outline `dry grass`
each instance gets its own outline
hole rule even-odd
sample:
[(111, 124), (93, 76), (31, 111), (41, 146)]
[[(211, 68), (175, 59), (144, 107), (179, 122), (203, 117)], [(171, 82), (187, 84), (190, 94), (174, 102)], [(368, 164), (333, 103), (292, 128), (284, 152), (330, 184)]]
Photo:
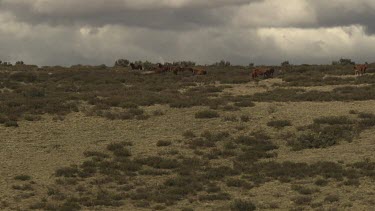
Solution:
[[(195, 77), (166, 75), (166, 82), (159, 83), (161, 75), (139, 76), (125, 72), (74, 70), (79, 72), (73, 77), (71, 72), (59, 70), (53, 80), (62, 79), (61, 84), (48, 90), (24, 86), (19, 82), (38, 85), (51, 82), (43, 72), (16, 74), (5, 80), (6, 88), (14, 91), (21, 103), (26, 98), (41, 99), (45, 102), (61, 102), (46, 98), (49, 94), (68, 93), (69, 98), (64, 99), (63, 113), (57, 112), (59, 107), (40, 107), (40, 113), (30, 107), (19, 107), (9, 94), (0, 93), (0, 98), (11, 104), (0, 104), (4, 110), (10, 105), (17, 115), (0, 116), (0, 141), (2, 145), (0, 154), (7, 158), (0, 163), (0, 209), (54, 209), (73, 210), (77, 209), (130, 210), (253, 210), (332, 209), (368, 210), (373, 207), (374, 173), (375, 164), (372, 158), (375, 147), (372, 138), (375, 132), (374, 126), (375, 102), (363, 95), (352, 101), (353, 95), (359, 90), (366, 92), (362, 85), (352, 90), (344, 86), (358, 83), (363, 84), (371, 82), (372, 78), (344, 79), (338, 81), (340, 88), (335, 90), (327, 87), (332, 86), (332, 80), (309, 68), (305, 71), (312, 71), (313, 78), (326, 77), (323, 82), (313, 80), (309, 86), (319, 85), (324, 92), (331, 92), (333, 100), (306, 100), (303, 90), (300, 97), (276, 98), (278, 102), (268, 102), (278, 92), (277, 86), (287, 89), (300, 83), (291, 77), (282, 82), (287, 76), (253, 82), (243, 79), (248, 70), (235, 67), (230, 77), (226, 69), (211, 70), (207, 77)], [(351, 125), (359, 130), (350, 142), (340, 141), (335, 145), (323, 148), (294, 151), (287, 143), (305, 129), (314, 130), (313, 125), (327, 126)], [(15, 121), (19, 127), (5, 127), (8, 121)], [(120, 94), (111, 92), (121, 86), (127, 87)], [(328, 74), (340, 77), (338, 70), (329, 70)], [(86, 90), (97, 90), (100, 95), (94, 96)], [(74, 86), (68, 85), (71, 79), (78, 81)], [(63, 117), (61, 121), (54, 121), (54, 115)], [(136, 93), (126, 98), (128, 91)], [(202, 119), (195, 115), (203, 111)], [(305, 91), (310, 87), (298, 87)], [(110, 74), (99, 80), (105, 74)]]

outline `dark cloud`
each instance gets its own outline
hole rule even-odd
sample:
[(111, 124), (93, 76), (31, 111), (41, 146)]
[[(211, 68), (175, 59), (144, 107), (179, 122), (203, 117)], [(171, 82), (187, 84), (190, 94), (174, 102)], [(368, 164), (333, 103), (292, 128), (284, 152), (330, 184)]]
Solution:
[(371, 0), (358, 0), (354, 1), (350, 0), (334, 0), (330, 1), (322, 0), (309, 0), (309, 2), (312, 6), (316, 12), (316, 17), (317, 21), (316, 26), (325, 27), (343, 26), (354, 25), (361, 25), (365, 27), (367, 33), (371, 34), (375, 33), (375, 1)]
[(235, 11), (231, 8), (258, 1), (256, 0), (221, 0), (211, 1), (189, 0), (108, 0), (82, 0), (78, 1), (74, 0), (56, 0), (52, 1), (48, 0), (2, 0), (0, 3), (0, 10), (13, 13), (16, 19), (34, 24), (46, 23), (52, 25), (84, 25), (101, 26), (109, 24), (116, 24), (129, 26), (146, 27), (162, 29), (180, 29), (193, 28), (199, 26), (203, 27), (220, 25), (228, 21)]
[(96, 64), (105, 63), (111, 65), (116, 58), (127, 58), (133, 60), (149, 60), (157, 62), (180, 60), (192, 60), (202, 63), (212, 63), (222, 59), (229, 60), (236, 64), (247, 64), (251, 62), (258, 64), (278, 64), (284, 60), (289, 60), (293, 63), (328, 63), (340, 57), (349, 57), (359, 61), (365, 60), (370, 61), (375, 59), (370, 57), (375, 53), (369, 46), (375, 45), (375, 25), (371, 20), (375, 18), (375, 2), (371, 0), (334, 0), (330, 1), (314, 0), (214, 0), (210, 1), (192, 0), (34, 0), (0, 0), (0, 59), (13, 61), (22, 60), (29, 63), (70, 65), (79, 63)]

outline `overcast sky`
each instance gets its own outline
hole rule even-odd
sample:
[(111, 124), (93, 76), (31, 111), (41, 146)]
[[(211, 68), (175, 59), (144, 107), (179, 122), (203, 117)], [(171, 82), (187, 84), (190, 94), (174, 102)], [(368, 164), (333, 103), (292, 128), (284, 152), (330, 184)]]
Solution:
[(375, 62), (375, 0), (369, 0), (166, 0), (0, 0), (0, 60), (14, 62), (18, 60), (40, 65), (105, 64), (112, 65), (116, 59), (121, 58), (159, 62), (183, 60), (192, 60), (202, 64), (210, 64), (222, 59), (230, 61), (234, 64), (278, 64), (287, 59), (293, 64), (310, 63), (329, 63), (342, 57), (350, 58), (358, 62)]

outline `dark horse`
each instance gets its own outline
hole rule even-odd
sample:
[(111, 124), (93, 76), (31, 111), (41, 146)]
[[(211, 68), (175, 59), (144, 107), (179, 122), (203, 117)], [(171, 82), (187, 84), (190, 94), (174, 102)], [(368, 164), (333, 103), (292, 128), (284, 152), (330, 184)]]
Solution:
[(132, 70), (143, 70), (144, 69), (142, 65), (139, 64), (137, 65), (133, 63), (130, 63), (130, 66)]
[(274, 68), (272, 68), (268, 69), (264, 74), (264, 77), (270, 78), (273, 77), (275, 70)]

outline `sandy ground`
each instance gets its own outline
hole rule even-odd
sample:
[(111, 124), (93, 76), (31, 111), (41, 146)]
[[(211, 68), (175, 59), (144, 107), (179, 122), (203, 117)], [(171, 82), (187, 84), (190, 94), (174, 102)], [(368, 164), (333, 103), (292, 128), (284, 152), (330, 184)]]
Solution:
[[(221, 118), (206, 120), (195, 119), (194, 115), (197, 111), (205, 109), (201, 107), (185, 109), (172, 109), (167, 106), (154, 106), (145, 108), (146, 112), (150, 113), (154, 110), (162, 110), (166, 114), (162, 116), (153, 116), (147, 120), (110, 121), (99, 117), (88, 117), (81, 113), (75, 113), (67, 115), (64, 121), (54, 121), (51, 116), (43, 116), (43, 120), (35, 122), (20, 121), (20, 128), (7, 128), (0, 125), (0, 201), (13, 201), (20, 194), (11, 187), (18, 182), (13, 179), (16, 175), (25, 174), (32, 176), (33, 180), (36, 184), (36, 194), (41, 193), (49, 185), (54, 183), (53, 173), (57, 168), (74, 164), (78, 164), (84, 159), (83, 152), (90, 150), (102, 150), (108, 144), (112, 142), (129, 141), (133, 142), (132, 153), (139, 155), (149, 155), (156, 154), (155, 147), (156, 142), (160, 140), (180, 140), (183, 132), (189, 130), (200, 133), (206, 130), (213, 131), (227, 131), (246, 134), (256, 130), (263, 130), (275, 137), (288, 131), (294, 131), (294, 127), (308, 125), (316, 118), (320, 116), (348, 116), (350, 110), (375, 113), (375, 101), (360, 101), (356, 102), (304, 102), (282, 103), (257, 103), (255, 107), (245, 108), (239, 111), (229, 112), (221, 112)], [(375, 129), (365, 131), (351, 143), (344, 142), (336, 146), (324, 149), (305, 150), (296, 152), (287, 147), (284, 140), (277, 140), (280, 147), (276, 161), (287, 161), (312, 163), (318, 161), (337, 161), (347, 164), (362, 160), (366, 158), (374, 159), (375, 141)], [(288, 210), (292, 205), (290, 200), (284, 200), (294, 194), (289, 185), (275, 181), (239, 194), (258, 202), (258, 208), (267, 210), (277, 206), (276, 210)], [(351, 203), (347, 210), (369, 210), (374, 203), (375, 185), (373, 181), (363, 180), (360, 187), (347, 187), (334, 189), (335, 183), (321, 190), (321, 195), (337, 192), (341, 197), (340, 204)], [(223, 94), (246, 95), (267, 91), (273, 83), (279, 83), (276, 79), (271, 82), (253, 83), (237, 85), (225, 90)], [(290, 120), (293, 126), (280, 130), (267, 127), (266, 123), (270, 120)], [(250, 117), (250, 121), (245, 123), (223, 121), (223, 117), (230, 115), (246, 115)], [(196, 210), (206, 210), (213, 205), (209, 203), (199, 205)], [(225, 202), (219, 202), (215, 206), (226, 210)], [(333, 87), (322, 87), (321, 90), (329, 90)], [(238, 126), (245, 127), (240, 131), (236, 130)], [(334, 208), (335, 204), (327, 206)]]

